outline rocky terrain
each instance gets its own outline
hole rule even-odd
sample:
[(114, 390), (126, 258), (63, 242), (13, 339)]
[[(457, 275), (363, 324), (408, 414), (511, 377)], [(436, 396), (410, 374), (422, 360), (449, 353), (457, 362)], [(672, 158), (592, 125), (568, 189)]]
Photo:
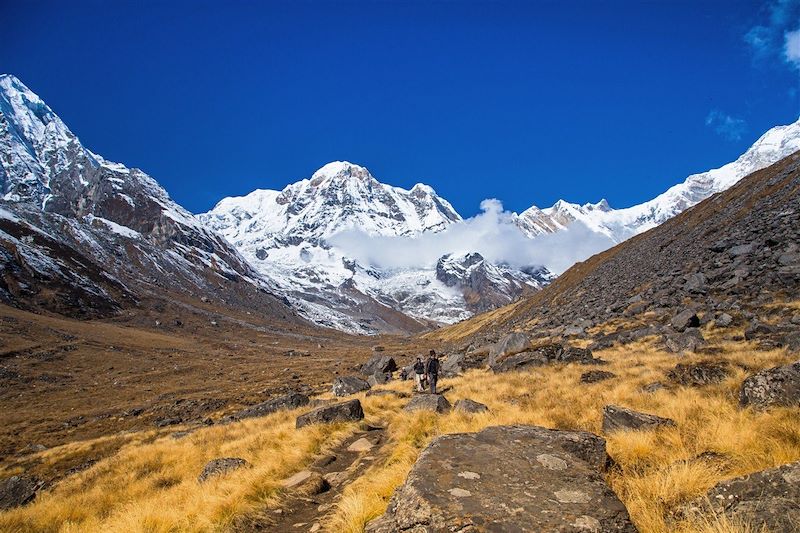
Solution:
[[(545, 289), (511, 308), (499, 318), (477, 326), (470, 336), (476, 346), (496, 341), (502, 333), (512, 330), (525, 331), (539, 337), (568, 337), (593, 340), (600, 346), (629, 341), (649, 335), (662, 334), (674, 351), (695, 350), (704, 340), (690, 331), (700, 325), (714, 321), (718, 326), (747, 325), (746, 337), (772, 346), (797, 345), (797, 332), (800, 315), (779, 303), (794, 300), (800, 289), (800, 207), (797, 200), (800, 187), (800, 157), (795, 154), (740, 181), (731, 188), (712, 197), (655, 228), (571, 268)], [(614, 326), (615, 320), (628, 326)]]

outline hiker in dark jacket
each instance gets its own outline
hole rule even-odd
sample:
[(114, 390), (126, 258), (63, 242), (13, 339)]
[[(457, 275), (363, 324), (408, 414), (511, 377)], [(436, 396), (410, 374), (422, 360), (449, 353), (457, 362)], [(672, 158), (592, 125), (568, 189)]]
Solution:
[(425, 366), (423, 362), (421, 357), (417, 357), (417, 359), (413, 367), (415, 383), (417, 388), (417, 392), (424, 392)]
[(436, 389), (438, 378), (438, 374), (440, 366), (437, 354), (434, 350), (430, 350), (430, 356), (427, 362), (426, 369), (431, 391), (432, 394), (436, 394)]

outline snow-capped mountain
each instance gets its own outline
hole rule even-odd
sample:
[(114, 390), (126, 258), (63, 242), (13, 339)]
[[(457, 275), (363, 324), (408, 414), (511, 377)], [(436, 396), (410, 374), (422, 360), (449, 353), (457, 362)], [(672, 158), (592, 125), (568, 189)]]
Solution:
[(608, 236), (615, 242), (620, 242), (632, 236), (652, 228), (712, 195), (727, 189), (746, 176), (772, 164), (800, 149), (800, 120), (792, 124), (772, 128), (763, 135), (743, 154), (735, 161), (713, 170), (689, 176), (685, 181), (672, 187), (662, 194), (651, 200), (629, 208), (612, 209), (604, 199), (596, 204), (578, 205), (561, 200), (549, 208), (543, 209), (533, 206), (519, 215), (517, 221), (518, 226), (530, 237), (562, 230), (577, 219), (593, 231)]
[[(87, 149), (43, 100), (12, 75), (1, 75), (0, 80), (0, 266), (5, 275), (0, 285), (0, 300), (25, 307), (55, 309), (72, 314), (91, 316), (108, 314), (148, 294), (163, 294), (164, 290), (179, 290), (183, 293), (208, 294), (231, 282), (246, 281), (258, 293), (261, 282), (257, 273), (224, 238), (203, 226), (193, 215), (171, 200), (165, 190), (145, 172), (108, 161)], [(269, 305), (278, 302), (273, 296)]]
[(255, 267), (308, 316), (318, 323), (351, 331), (370, 333), (408, 329), (408, 317), (419, 320), (419, 328), (431, 322), (450, 323), (487, 309), (510, 302), (528, 290), (535, 290), (548, 282), (551, 276), (545, 269), (532, 269), (526, 272), (503, 265), (492, 265), (481, 258), (476, 268), (454, 268), (462, 259), (445, 257), (440, 263), (410, 268), (387, 268), (358, 262), (334, 244), (336, 236), (349, 230), (357, 230), (368, 236), (411, 237), (442, 231), (463, 218), (428, 185), (417, 184), (408, 190), (379, 183), (364, 167), (346, 162), (332, 162), (317, 170), (311, 177), (290, 185), (281, 191), (257, 190), (243, 197), (222, 199), (211, 211), (198, 216), (202, 221), (228, 238)]

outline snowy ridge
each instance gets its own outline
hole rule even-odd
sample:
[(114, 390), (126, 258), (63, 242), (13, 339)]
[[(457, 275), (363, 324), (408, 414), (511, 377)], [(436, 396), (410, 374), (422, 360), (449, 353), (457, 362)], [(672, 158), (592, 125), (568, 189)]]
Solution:
[[(363, 167), (343, 160), (325, 164), (310, 177), (287, 186), (281, 191), (257, 190), (245, 196), (223, 199), (211, 211), (197, 216), (207, 225), (223, 234), (280, 293), (285, 295), (308, 317), (318, 323), (358, 333), (372, 333), (393, 328), (379, 316), (385, 312), (398, 312), (426, 324), (430, 322), (450, 323), (467, 318), (488, 304), (483, 300), (480, 305), (466, 300), (469, 284), (445, 283), (434, 266), (389, 269), (360, 264), (330, 242), (338, 233), (355, 228), (371, 236), (412, 237), (441, 231), (462, 219), (452, 206), (427, 185), (417, 184), (409, 190), (380, 183)], [(525, 291), (540, 288), (547, 278), (540, 279), (510, 267), (493, 266), (484, 268), (484, 287), (492, 287), (494, 306), (508, 303)], [(358, 311), (366, 306), (374, 306), (372, 316), (364, 316)]]
[(743, 154), (735, 161), (716, 169), (690, 176), (683, 182), (672, 187), (654, 199), (632, 207), (620, 209), (611, 209), (605, 199), (596, 204), (577, 205), (560, 200), (550, 208), (543, 209), (533, 206), (519, 215), (517, 224), (530, 237), (562, 230), (576, 220), (582, 222), (593, 231), (606, 235), (616, 242), (620, 242), (634, 235), (650, 229), (714, 194), (726, 190), (746, 176), (772, 164), (800, 149), (800, 120), (792, 124), (772, 128), (763, 135)]

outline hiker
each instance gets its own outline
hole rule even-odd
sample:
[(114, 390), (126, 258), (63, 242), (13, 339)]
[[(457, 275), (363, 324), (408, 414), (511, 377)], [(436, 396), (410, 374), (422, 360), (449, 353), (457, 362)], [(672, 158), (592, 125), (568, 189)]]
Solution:
[(423, 362), (421, 357), (417, 357), (417, 359), (414, 364), (413, 368), (415, 375), (415, 381), (417, 389), (417, 392), (424, 392), (424, 387), (425, 365)]
[(399, 379), (402, 381), (404, 381), (408, 379), (408, 369), (404, 367), (405, 368), (402, 368), (399, 375)]
[(439, 363), (438, 356), (434, 350), (430, 350), (429, 358), (427, 363), (426, 368), (427, 373), (431, 391), (432, 394), (437, 394), (436, 389), (438, 378), (439, 367), (440, 367)]

